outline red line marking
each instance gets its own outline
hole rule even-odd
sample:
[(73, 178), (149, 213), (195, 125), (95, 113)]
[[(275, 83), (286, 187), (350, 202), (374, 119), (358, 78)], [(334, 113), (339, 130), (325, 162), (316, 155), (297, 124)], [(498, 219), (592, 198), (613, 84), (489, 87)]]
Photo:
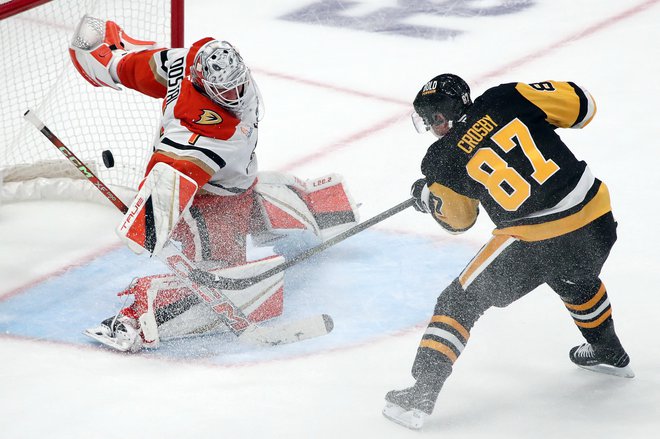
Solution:
[[(500, 67), (479, 76), (470, 82), (474, 86), (482, 83), (487, 79), (491, 79), (509, 72), (514, 69), (530, 63), (546, 56), (550, 53), (567, 44), (585, 38), (642, 12), (659, 2), (660, 0), (650, 0), (621, 12), (547, 46), (541, 49), (532, 51), (529, 55), (523, 56)], [(290, 171), (298, 166), (326, 157), (345, 148), (351, 144), (387, 129), (395, 122), (403, 118), (398, 114), (371, 126), (318, 149), (317, 151), (294, 160), (280, 167), (280, 171)], [(412, 112), (412, 102), (376, 95), (333, 85), (265, 70), (255, 70), (264, 75), (338, 92), (400, 105), (408, 107)]]
[(297, 167), (322, 158), (344, 149), (349, 145), (362, 139), (389, 128), (393, 124), (410, 115), (408, 110), (405, 114), (400, 113), (396, 115), (383, 120), (367, 128), (349, 135), (307, 155), (298, 158), (286, 164), (279, 167), (279, 171), (288, 172)]
[(264, 70), (262, 69), (254, 69), (254, 71), (263, 75), (311, 86), (351, 95), (400, 105), (411, 106), (410, 102), (389, 97), (385, 97), (356, 90), (324, 83), (303, 78), (292, 76), (287, 74)]
[(114, 245), (98, 250), (83, 257), (76, 261), (54, 271), (48, 274), (43, 275), (33, 279), (29, 282), (4, 294), (0, 293), (0, 303), (10, 298), (22, 293), (51, 278), (62, 275), (71, 269), (85, 265), (95, 259), (119, 248), (123, 247), (123, 244), (114, 244)]
[(650, 0), (645, 2), (599, 22), (582, 30), (538, 50), (533, 51), (530, 55), (524, 56), (505, 65), (482, 75), (475, 81), (471, 82), (474, 84), (480, 84), (486, 79), (496, 77), (508, 72), (516, 68), (541, 58), (567, 44), (587, 37), (618, 23), (623, 20), (642, 12), (660, 1), (660, 0)]

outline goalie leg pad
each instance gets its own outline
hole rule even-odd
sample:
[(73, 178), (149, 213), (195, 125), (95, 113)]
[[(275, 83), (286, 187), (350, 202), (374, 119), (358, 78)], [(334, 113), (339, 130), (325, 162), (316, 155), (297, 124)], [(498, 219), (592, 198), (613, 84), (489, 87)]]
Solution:
[(321, 231), (312, 213), (301, 195), (305, 192), (304, 182), (298, 180), (291, 176), (277, 173), (260, 173), (255, 190), (258, 195), (255, 199), (255, 207), (250, 228), (252, 240), (256, 246), (273, 246), (276, 253), (286, 255), (298, 253), (321, 242)]
[[(131, 305), (121, 310), (120, 315), (141, 323), (138, 327), (144, 346), (153, 348), (158, 345), (157, 340), (164, 340), (227, 330), (218, 315), (174, 274), (162, 274), (139, 278), (118, 295), (134, 295), (134, 300)], [(280, 272), (256, 284), (241, 290), (223, 291), (231, 301), (239, 307), (251, 322), (259, 322), (275, 318), (283, 313), (284, 272)], [(221, 276), (246, 277), (257, 275), (283, 262), (283, 257), (270, 257), (229, 268), (220, 268), (210, 271)], [(146, 328), (143, 323), (153, 321), (154, 328)]]
[(254, 240), (257, 245), (269, 245), (286, 238), (290, 241), (298, 241), (297, 245), (293, 242), (287, 243), (288, 248), (293, 247), (300, 251), (324, 241), (358, 223), (359, 217), (357, 206), (348, 192), (341, 176), (337, 174), (331, 174), (316, 179), (304, 181), (289, 175), (272, 172), (264, 172), (259, 174), (256, 190), (258, 194), (252, 231)]
[(328, 175), (307, 181), (307, 190), (304, 195), (304, 199), (320, 228), (322, 237), (324, 241), (355, 225), (359, 222), (359, 217), (358, 206), (353, 200), (347, 188), (342, 176), (338, 174), (328, 174)]
[[(223, 290), (224, 294), (244, 312), (250, 322), (258, 322), (271, 319), (280, 315), (283, 310), (284, 270), (241, 290)], [(270, 256), (237, 266), (212, 270), (210, 272), (222, 277), (237, 278), (246, 278), (256, 276), (284, 262), (284, 258), (280, 256)]]

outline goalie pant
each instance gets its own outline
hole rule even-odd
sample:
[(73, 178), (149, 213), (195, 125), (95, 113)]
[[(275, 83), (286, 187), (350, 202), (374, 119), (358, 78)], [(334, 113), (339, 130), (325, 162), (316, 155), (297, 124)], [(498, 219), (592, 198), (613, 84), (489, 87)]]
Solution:
[[(265, 269), (272, 268), (271, 257), (248, 263), (246, 259), (246, 236), (250, 235), (255, 246), (272, 246), (280, 254), (288, 255), (301, 252), (356, 224), (359, 220), (357, 208), (340, 175), (331, 174), (315, 179), (304, 181), (290, 175), (272, 172), (259, 173), (258, 183), (241, 194), (227, 197), (207, 194), (196, 196), (191, 207), (175, 230), (173, 239), (180, 240), (186, 257), (205, 266), (214, 266), (218, 270), (233, 266), (236, 271), (257, 270), (260, 265)], [(163, 340), (198, 334), (226, 330), (220, 318), (173, 274), (163, 274), (137, 278), (119, 296), (134, 295), (134, 302), (119, 313), (136, 321), (149, 310), (149, 297), (154, 298), (152, 306), (159, 338)], [(279, 316), (283, 310), (284, 276), (283, 272), (242, 290), (225, 292), (234, 303), (240, 307), (251, 322), (259, 322)], [(150, 340), (143, 335), (143, 345), (154, 347)]]

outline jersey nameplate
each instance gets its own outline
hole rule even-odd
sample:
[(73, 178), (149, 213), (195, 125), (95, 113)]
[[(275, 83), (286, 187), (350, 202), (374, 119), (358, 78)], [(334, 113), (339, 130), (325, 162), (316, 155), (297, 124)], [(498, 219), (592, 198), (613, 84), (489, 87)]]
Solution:
[(498, 126), (491, 117), (490, 115), (486, 115), (473, 124), (461, 138), (457, 144), (460, 149), (466, 153), (471, 153), (477, 146), (494, 128)]

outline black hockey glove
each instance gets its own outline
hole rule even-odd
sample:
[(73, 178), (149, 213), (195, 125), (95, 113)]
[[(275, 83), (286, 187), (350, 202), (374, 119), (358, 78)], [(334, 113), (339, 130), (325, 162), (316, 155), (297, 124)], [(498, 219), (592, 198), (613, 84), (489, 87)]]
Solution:
[(424, 213), (430, 213), (429, 202), (429, 190), (426, 183), (426, 180), (422, 178), (423, 179), (419, 179), (413, 183), (410, 193), (415, 198), (415, 202), (413, 206), (417, 211)]

